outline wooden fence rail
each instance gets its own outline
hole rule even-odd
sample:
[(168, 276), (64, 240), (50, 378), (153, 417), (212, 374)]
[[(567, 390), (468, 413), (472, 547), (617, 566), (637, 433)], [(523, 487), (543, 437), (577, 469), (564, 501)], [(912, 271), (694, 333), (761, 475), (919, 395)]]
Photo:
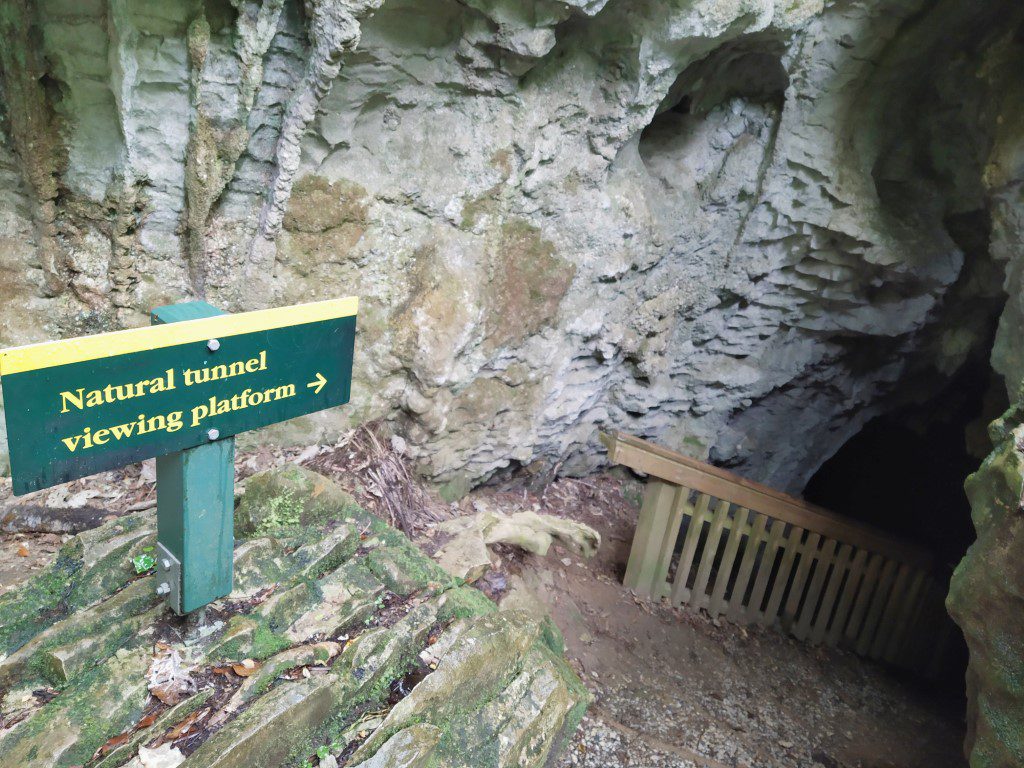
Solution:
[(945, 585), (934, 574), (934, 561), (928, 552), (902, 542), (889, 535), (789, 495), (625, 434), (602, 435), (611, 460), (649, 476), (624, 580), (626, 586), (643, 595), (725, 617), (737, 623), (776, 626), (802, 640), (848, 649), (933, 677), (945, 658), (953, 626), (944, 609)]

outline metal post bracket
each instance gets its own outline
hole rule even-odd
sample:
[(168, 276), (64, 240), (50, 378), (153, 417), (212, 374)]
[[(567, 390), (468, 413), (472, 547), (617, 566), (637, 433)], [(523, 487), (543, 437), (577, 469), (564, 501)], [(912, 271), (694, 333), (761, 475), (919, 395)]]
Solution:
[(181, 590), (182, 576), (181, 563), (164, 545), (158, 542), (156, 550), (157, 556), (156, 574), (157, 594), (163, 596), (170, 607), (178, 614), (182, 614)]

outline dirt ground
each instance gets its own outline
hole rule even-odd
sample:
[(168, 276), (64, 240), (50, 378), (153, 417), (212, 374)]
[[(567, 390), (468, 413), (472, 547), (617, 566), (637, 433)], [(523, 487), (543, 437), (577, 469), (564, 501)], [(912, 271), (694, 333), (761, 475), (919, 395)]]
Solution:
[[(771, 630), (743, 627), (640, 599), (621, 585), (637, 513), (638, 483), (611, 476), (559, 480), (541, 491), (481, 489), (454, 505), (446, 505), (421, 488), (387, 489), (389, 484), (413, 482), (390, 447), (370, 440), (371, 446), (353, 441), (330, 447), (288, 451), (268, 450), (238, 457), (239, 478), (273, 465), (295, 460), (332, 474), (366, 506), (384, 518), (411, 528), (425, 550), (436, 548), (432, 527), (439, 519), (471, 513), (482, 504), (508, 512), (527, 508), (584, 522), (601, 532), (603, 546), (590, 563), (556, 546), (545, 558), (499, 547), (497, 567), (480, 584), (499, 600), (511, 584), (522, 584), (545, 605), (565, 636), (568, 657), (594, 695), (594, 702), (559, 766), (710, 768), (955, 768), (964, 767), (962, 705), (848, 653), (806, 646)], [(0, 589), (9, 588), (48, 563), (67, 533), (0, 533)], [(79, 482), (71, 489), (116, 514), (145, 505), (152, 499), (152, 473), (144, 467)], [(9, 487), (0, 482), (0, 507), (10, 506)]]
[[(527, 507), (588, 523), (602, 534), (602, 548), (590, 563), (556, 547), (544, 559), (533, 555), (506, 556), (501, 568), (519, 576), (542, 599), (565, 636), (568, 654), (596, 699), (561, 766), (647, 766), (698, 767), (949, 768), (964, 766), (962, 705), (848, 653), (806, 646), (772, 630), (735, 625), (640, 599), (621, 585), (638, 508), (624, 498), (622, 481), (605, 475), (585, 480), (563, 480), (549, 487), (545, 495), (486, 492), (476, 495), (508, 512)], [(636, 489), (627, 484), (625, 497), (636, 498)]]

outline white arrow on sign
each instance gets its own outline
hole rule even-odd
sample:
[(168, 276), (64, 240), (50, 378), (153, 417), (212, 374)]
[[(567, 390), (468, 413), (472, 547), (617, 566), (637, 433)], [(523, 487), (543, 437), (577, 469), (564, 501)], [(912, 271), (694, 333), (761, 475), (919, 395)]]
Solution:
[(313, 388), (315, 394), (319, 394), (320, 392), (327, 382), (326, 378), (323, 377), (321, 373), (318, 372), (314, 381), (307, 384), (307, 388)]

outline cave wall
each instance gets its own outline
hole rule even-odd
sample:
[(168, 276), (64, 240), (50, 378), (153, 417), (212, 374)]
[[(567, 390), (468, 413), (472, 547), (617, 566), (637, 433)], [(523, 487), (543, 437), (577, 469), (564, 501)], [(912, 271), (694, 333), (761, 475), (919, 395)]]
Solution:
[(991, 250), (995, 258), (1006, 266), (1006, 310), (1002, 313), (992, 355), (993, 367), (1005, 378), (1013, 406), (988, 428), (995, 449), (966, 483), (977, 539), (954, 572), (947, 607), (963, 631), (971, 654), (967, 675), (968, 711), (967, 749), (973, 768), (985, 768), (1024, 765), (1024, 614), (1024, 569), (1020, 555), (1024, 542), (1024, 316), (1024, 274), (1020, 264), (1024, 246), (1024, 82), (1024, 37), (1018, 32), (990, 49), (988, 71), (1013, 73), (999, 101), (999, 121), (983, 179), (991, 194)]
[[(399, 423), (427, 475), (456, 489), (509, 468), (586, 472), (602, 460), (594, 438), (599, 427), (631, 430), (795, 491), (866, 420), (886, 406), (898, 380), (951, 375), (983, 332), (1003, 277), (984, 252), (968, 263), (943, 220), (987, 208), (977, 146), (989, 140), (986, 124), (945, 136), (940, 120), (955, 123), (956, 95), (996, 17), (1016, 14), (1010, 2), (972, 11), (926, 0), (673, 2), (442, 0), (172, 2), (11, 0), (3, 22), (12, 41), (3, 64), (3, 109), (0, 267), (4, 272), (0, 343), (13, 344), (143, 324), (154, 305), (198, 297), (235, 311), (356, 293), (363, 297), (354, 407), (277, 430), (282, 440), (327, 436), (356, 421), (384, 417)], [(965, 52), (944, 72), (950, 90), (920, 75), (938, 41)], [(907, 157), (902, 137), (923, 103), (942, 102), (930, 127), (910, 130), (926, 158)], [(955, 195), (941, 174), (973, 178), (973, 194)]]

